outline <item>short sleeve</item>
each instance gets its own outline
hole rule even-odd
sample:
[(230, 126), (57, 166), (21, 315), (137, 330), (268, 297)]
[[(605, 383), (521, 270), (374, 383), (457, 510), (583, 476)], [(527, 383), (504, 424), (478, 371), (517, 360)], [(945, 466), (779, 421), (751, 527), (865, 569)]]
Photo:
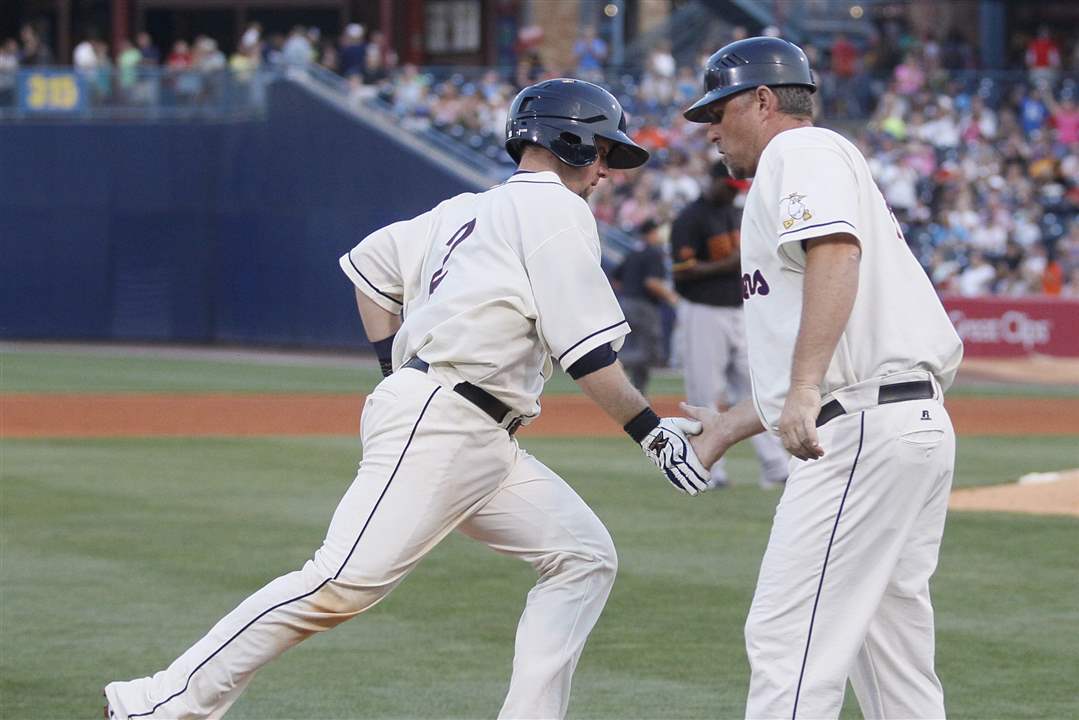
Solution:
[(861, 243), (861, 233), (857, 225), (859, 193), (855, 172), (846, 158), (834, 148), (818, 147), (793, 148), (787, 156), (779, 157), (777, 173), (778, 197), (774, 199), (776, 211), (775, 223), (779, 255), (799, 266), (804, 266), (805, 258), (803, 243), (810, 239), (838, 233), (850, 234)]
[(413, 219), (392, 224), (376, 231), (366, 237), (339, 260), (340, 267), (359, 290), (384, 309), (393, 313), (401, 313), (405, 300), (405, 274), (402, 262), (401, 244), (406, 242), (421, 243), (425, 241), (430, 220), (430, 212)]
[(664, 258), (658, 249), (654, 247), (648, 247), (646, 250), (646, 260), (644, 274), (645, 279), (652, 278), (663, 280), (667, 280), (667, 270)]
[(705, 258), (698, 258), (699, 252), (696, 229), (695, 214), (688, 209), (680, 214), (672, 224), (670, 236), (670, 243), (673, 262), (677, 264), (691, 260), (701, 260)]
[(582, 356), (604, 343), (610, 343), (616, 351), (621, 347), (624, 336), (629, 332), (629, 327), (600, 264), (599, 240), (594, 221), (589, 212), (588, 223), (579, 222), (552, 235), (525, 257), (525, 268), (528, 274), (537, 311), (540, 332), (551, 353), (563, 369), (567, 369)]

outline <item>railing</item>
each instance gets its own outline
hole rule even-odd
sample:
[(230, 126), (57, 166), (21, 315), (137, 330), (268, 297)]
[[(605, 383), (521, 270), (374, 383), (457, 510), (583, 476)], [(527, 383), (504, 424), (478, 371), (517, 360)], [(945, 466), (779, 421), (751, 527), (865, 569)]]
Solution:
[(201, 70), (148, 67), (120, 68), (111, 67), (92, 70), (80, 70), (69, 67), (34, 68), (0, 72), (0, 120), (82, 119), (99, 120), (127, 119), (140, 120), (238, 119), (259, 116), (265, 111), (265, 88), (282, 74), (279, 70), (234, 71), (229, 69)]

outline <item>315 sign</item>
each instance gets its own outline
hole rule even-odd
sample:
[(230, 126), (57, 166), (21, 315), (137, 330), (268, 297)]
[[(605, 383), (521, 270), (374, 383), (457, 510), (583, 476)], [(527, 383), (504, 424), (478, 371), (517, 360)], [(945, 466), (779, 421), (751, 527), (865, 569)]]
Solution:
[(27, 70), (19, 73), (18, 79), (19, 89), (19, 109), (26, 112), (41, 113), (76, 113), (85, 109), (86, 99), (85, 85), (83, 79), (73, 72), (61, 70)]

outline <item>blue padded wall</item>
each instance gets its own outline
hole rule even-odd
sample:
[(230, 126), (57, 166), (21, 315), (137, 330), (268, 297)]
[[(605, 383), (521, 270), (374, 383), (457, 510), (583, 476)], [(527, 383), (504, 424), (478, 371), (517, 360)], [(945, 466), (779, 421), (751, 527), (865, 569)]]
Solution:
[(337, 267), (337, 258), (375, 228), (422, 212), (448, 196), (472, 189), (442, 167), (288, 83), (272, 85), (266, 121), (219, 123), (12, 123), (0, 127), (0, 334), (6, 338), (33, 338), (236, 343), (355, 348), (364, 344), (350, 284)]

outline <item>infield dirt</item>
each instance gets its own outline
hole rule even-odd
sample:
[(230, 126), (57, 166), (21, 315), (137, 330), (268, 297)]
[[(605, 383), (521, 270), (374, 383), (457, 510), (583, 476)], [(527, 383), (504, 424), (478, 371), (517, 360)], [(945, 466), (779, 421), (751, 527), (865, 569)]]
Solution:
[[(85, 438), (170, 436), (349, 435), (358, 432), (363, 395), (314, 394), (266, 395), (234, 394), (4, 394), (0, 396), (0, 438), (71, 437)], [(1079, 398), (967, 397), (950, 398), (946, 404), (959, 434), (1007, 436), (1040, 435), (1079, 435)], [(958, 490), (953, 497), (953, 509), (1079, 515), (1079, 473), (1073, 473), (1069, 480), (1045, 485), (1009, 485)], [(544, 400), (541, 418), (521, 431), (524, 437), (608, 437), (621, 435), (623, 431), (584, 396), (557, 396)], [(656, 398), (654, 404), (659, 414), (680, 414), (677, 398)]]
[[(331, 394), (131, 394), (0, 394), (0, 435), (7, 438), (33, 437), (218, 436), (356, 434), (364, 396)], [(945, 401), (959, 435), (1079, 435), (1079, 397), (1052, 398), (959, 396)], [(548, 437), (619, 436), (623, 431), (584, 396), (555, 396), (544, 400), (541, 417), (522, 431), (527, 435)], [(654, 398), (654, 406), (661, 415), (680, 414), (677, 397)]]

